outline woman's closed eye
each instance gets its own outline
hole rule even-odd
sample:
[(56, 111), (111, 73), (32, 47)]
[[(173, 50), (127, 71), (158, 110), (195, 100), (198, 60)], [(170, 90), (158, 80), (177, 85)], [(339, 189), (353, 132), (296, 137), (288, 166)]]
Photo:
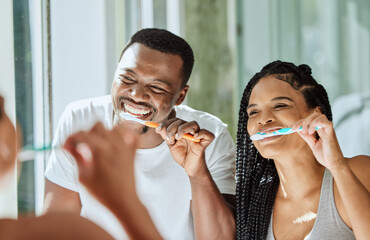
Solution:
[(251, 110), (247, 113), (249, 117), (256, 115), (258, 112), (257, 110), (253, 109)]
[(286, 104), (281, 103), (274, 105), (274, 107), (272, 108), (277, 109), (281, 109), (289, 106)]

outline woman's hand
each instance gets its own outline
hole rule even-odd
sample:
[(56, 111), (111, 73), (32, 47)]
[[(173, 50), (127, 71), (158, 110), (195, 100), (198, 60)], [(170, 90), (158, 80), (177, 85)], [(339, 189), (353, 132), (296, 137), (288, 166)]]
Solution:
[[(166, 142), (175, 161), (183, 167), (189, 176), (196, 176), (200, 174), (204, 173), (208, 171), (205, 161), (205, 155), (204, 157), (205, 150), (210, 143), (214, 140), (214, 134), (205, 129), (201, 129), (196, 121), (188, 122), (178, 118), (172, 118), (162, 123), (156, 130), (157, 134), (158, 132)], [(200, 142), (194, 142), (190, 140), (183, 138), (186, 133), (192, 134), (194, 138), (200, 140)]]
[[(344, 166), (348, 167), (346, 161), (345, 161), (338, 142), (333, 126), (333, 123), (327, 119), (327, 117), (323, 114), (315, 111), (315, 112), (308, 116), (307, 118), (299, 120), (293, 127), (293, 130), (297, 130), (298, 128), (302, 126), (302, 130), (297, 133), (305, 140), (312, 150), (314, 155), (318, 162), (327, 168), (331, 171), (338, 169)], [(315, 130), (316, 127), (320, 127), (321, 129)]]

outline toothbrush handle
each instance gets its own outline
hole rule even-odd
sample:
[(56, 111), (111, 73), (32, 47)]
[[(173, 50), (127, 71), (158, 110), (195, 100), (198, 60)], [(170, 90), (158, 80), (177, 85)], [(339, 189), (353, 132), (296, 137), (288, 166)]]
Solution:
[[(193, 135), (188, 133), (187, 133), (183, 135), (183, 138), (190, 140), (194, 142), (200, 142), (200, 140), (199, 139), (195, 139)], [(153, 128), (156, 128), (160, 125), (157, 123), (148, 121), (148, 122), (145, 123), (146, 126)]]
[(200, 140), (201, 139), (195, 139), (194, 136), (188, 133), (187, 133), (183, 135), (183, 138), (190, 140), (194, 142), (198, 142), (199, 144)]
[[(294, 131), (291, 132), (297, 132), (302, 131), (302, 127), (300, 127), (300, 128)], [(321, 126), (317, 126), (319, 127), (315, 127), (315, 130), (317, 130), (321, 129)]]

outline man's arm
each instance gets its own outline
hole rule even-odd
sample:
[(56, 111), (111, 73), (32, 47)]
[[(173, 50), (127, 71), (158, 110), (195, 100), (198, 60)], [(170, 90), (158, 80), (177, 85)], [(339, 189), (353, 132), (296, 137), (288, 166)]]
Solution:
[(78, 193), (68, 189), (62, 187), (46, 179), (45, 184), (45, 193), (44, 210), (43, 208), (44, 214), (62, 212), (67, 212), (77, 214), (79, 215), (81, 211), (81, 204), (80, 199)]
[(197, 239), (235, 239), (235, 229), (236, 229), (234, 213), (233, 204), (235, 201), (235, 196), (231, 195), (221, 195), (209, 172), (202, 177), (190, 178), (192, 193), (192, 203), (191, 207), (194, 220), (194, 226)]
[[(194, 221), (195, 234), (197, 239), (235, 239), (236, 230), (234, 214), (226, 202), (215, 183), (207, 167), (205, 156), (205, 150), (210, 143), (215, 139), (214, 135), (208, 131), (200, 128), (197, 122), (186, 122), (180, 119), (173, 118), (163, 123), (156, 130), (166, 142), (175, 161), (183, 167), (189, 177), (192, 191), (192, 201), (191, 205)], [(182, 136), (187, 133), (193, 134), (195, 138), (201, 140), (198, 144), (183, 138)]]

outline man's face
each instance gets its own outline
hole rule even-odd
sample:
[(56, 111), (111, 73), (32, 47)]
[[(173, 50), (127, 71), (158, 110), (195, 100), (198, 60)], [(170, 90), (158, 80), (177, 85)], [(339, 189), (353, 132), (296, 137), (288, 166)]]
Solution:
[[(124, 52), (116, 70), (111, 92), (113, 105), (116, 113), (125, 112), (130, 114), (140, 119), (148, 121), (154, 121), (159, 123), (167, 119), (174, 105), (180, 105), (185, 97), (189, 86), (182, 87), (182, 79), (180, 74), (183, 62), (180, 56), (176, 55), (162, 53), (151, 49), (141, 44), (135, 43)], [(136, 122), (133, 126), (141, 127)]]

